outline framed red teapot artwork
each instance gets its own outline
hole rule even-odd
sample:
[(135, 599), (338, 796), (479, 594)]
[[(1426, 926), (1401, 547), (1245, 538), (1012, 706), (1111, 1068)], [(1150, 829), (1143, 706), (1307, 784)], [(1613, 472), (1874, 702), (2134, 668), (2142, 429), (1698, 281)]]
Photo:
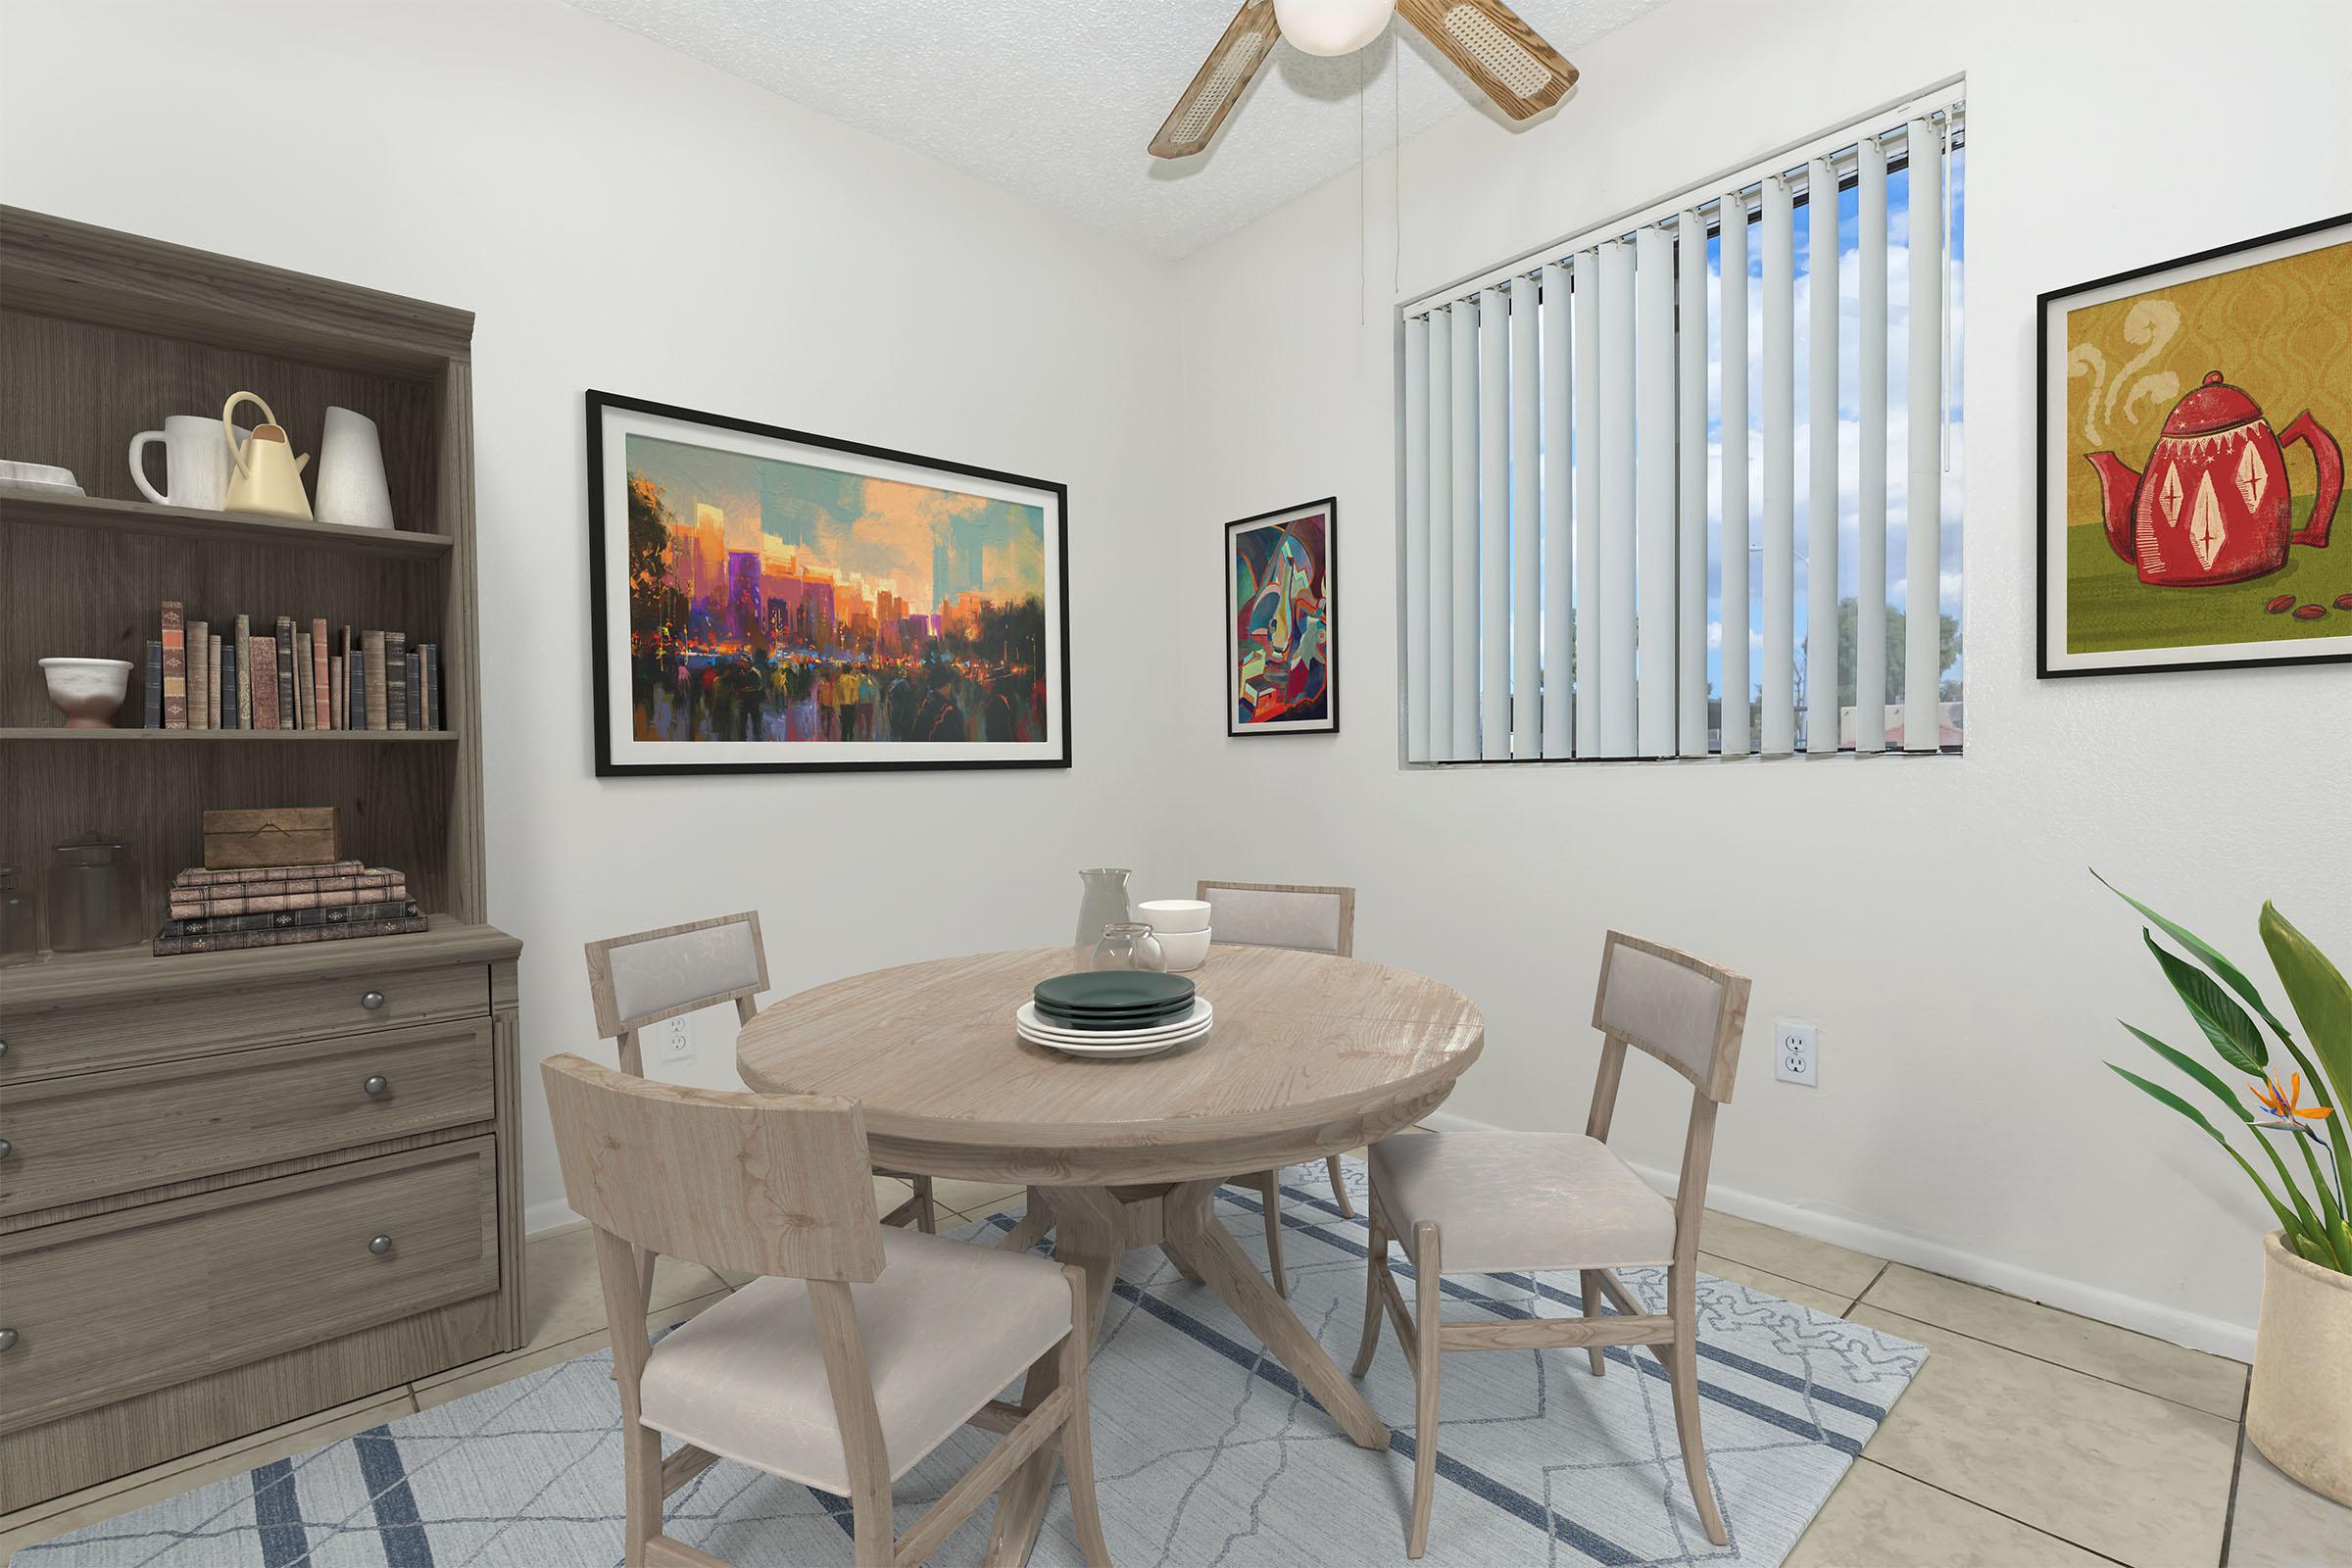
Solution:
[(2037, 674), (2046, 677), (2352, 660), (2352, 517), (2339, 515), (2352, 413), (2352, 214), (2040, 295), (2037, 344), (2039, 535)]

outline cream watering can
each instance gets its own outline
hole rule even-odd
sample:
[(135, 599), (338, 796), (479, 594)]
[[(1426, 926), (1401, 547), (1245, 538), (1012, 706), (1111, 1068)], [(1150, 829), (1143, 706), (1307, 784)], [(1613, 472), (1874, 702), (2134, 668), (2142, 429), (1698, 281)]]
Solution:
[[(221, 421), (235, 468), (228, 481), (223, 507), (226, 511), (260, 514), (309, 521), (314, 517), (300, 475), (310, 456), (294, 457), (286, 434), (267, 403), (253, 392), (241, 390), (232, 395), (223, 406)], [(243, 443), (230, 417), (239, 404), (249, 402), (260, 409), (266, 422), (254, 428)]]

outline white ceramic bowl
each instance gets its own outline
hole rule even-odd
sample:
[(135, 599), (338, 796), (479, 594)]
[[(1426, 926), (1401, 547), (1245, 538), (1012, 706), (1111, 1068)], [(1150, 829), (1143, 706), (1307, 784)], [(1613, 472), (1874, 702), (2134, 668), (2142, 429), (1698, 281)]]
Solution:
[(1206, 902), (1191, 900), (1145, 901), (1137, 906), (1137, 916), (1151, 925), (1156, 935), (1164, 938), (1167, 934), (1204, 932), (1209, 928), (1210, 905)]
[(47, 658), (40, 660), (51, 703), (66, 716), (68, 728), (107, 728), (125, 696), (130, 664), (124, 661), (106, 659)]
[(1197, 931), (1158, 932), (1154, 935), (1166, 961), (1168, 972), (1187, 972), (1197, 968), (1204, 961), (1211, 942), (1211, 932), (1203, 929)]

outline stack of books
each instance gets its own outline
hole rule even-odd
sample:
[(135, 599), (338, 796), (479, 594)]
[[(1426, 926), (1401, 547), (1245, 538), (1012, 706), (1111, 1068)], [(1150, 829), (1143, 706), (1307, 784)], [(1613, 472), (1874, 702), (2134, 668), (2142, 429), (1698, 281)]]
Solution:
[(169, 893), (169, 917), (152, 948), (159, 956), (426, 931), (428, 923), (410, 895), (404, 872), (343, 860), (328, 863), (231, 870), (185, 869), (175, 877)]
[(304, 621), (281, 614), (256, 631), (250, 615), (220, 623), (189, 619), (183, 601), (162, 602), (158, 639), (147, 642), (143, 721), (148, 729), (423, 731), (444, 729), (442, 662), (438, 644), (413, 644), (404, 632), (342, 628), (332, 635), (323, 616)]

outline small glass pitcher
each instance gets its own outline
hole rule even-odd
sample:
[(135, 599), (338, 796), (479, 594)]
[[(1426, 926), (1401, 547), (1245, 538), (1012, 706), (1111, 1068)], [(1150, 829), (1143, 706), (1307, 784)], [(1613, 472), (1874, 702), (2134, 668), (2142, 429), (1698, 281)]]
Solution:
[(1122, 921), (1108, 925), (1093, 951), (1091, 968), (1098, 971), (1130, 970), (1164, 972), (1167, 966), (1164, 954), (1151, 926), (1145, 923)]
[(1073, 947), (1073, 970), (1083, 973), (1091, 968), (1098, 945), (1108, 926), (1129, 920), (1128, 879), (1131, 873), (1128, 868), (1097, 868), (1080, 870), (1083, 891)]

